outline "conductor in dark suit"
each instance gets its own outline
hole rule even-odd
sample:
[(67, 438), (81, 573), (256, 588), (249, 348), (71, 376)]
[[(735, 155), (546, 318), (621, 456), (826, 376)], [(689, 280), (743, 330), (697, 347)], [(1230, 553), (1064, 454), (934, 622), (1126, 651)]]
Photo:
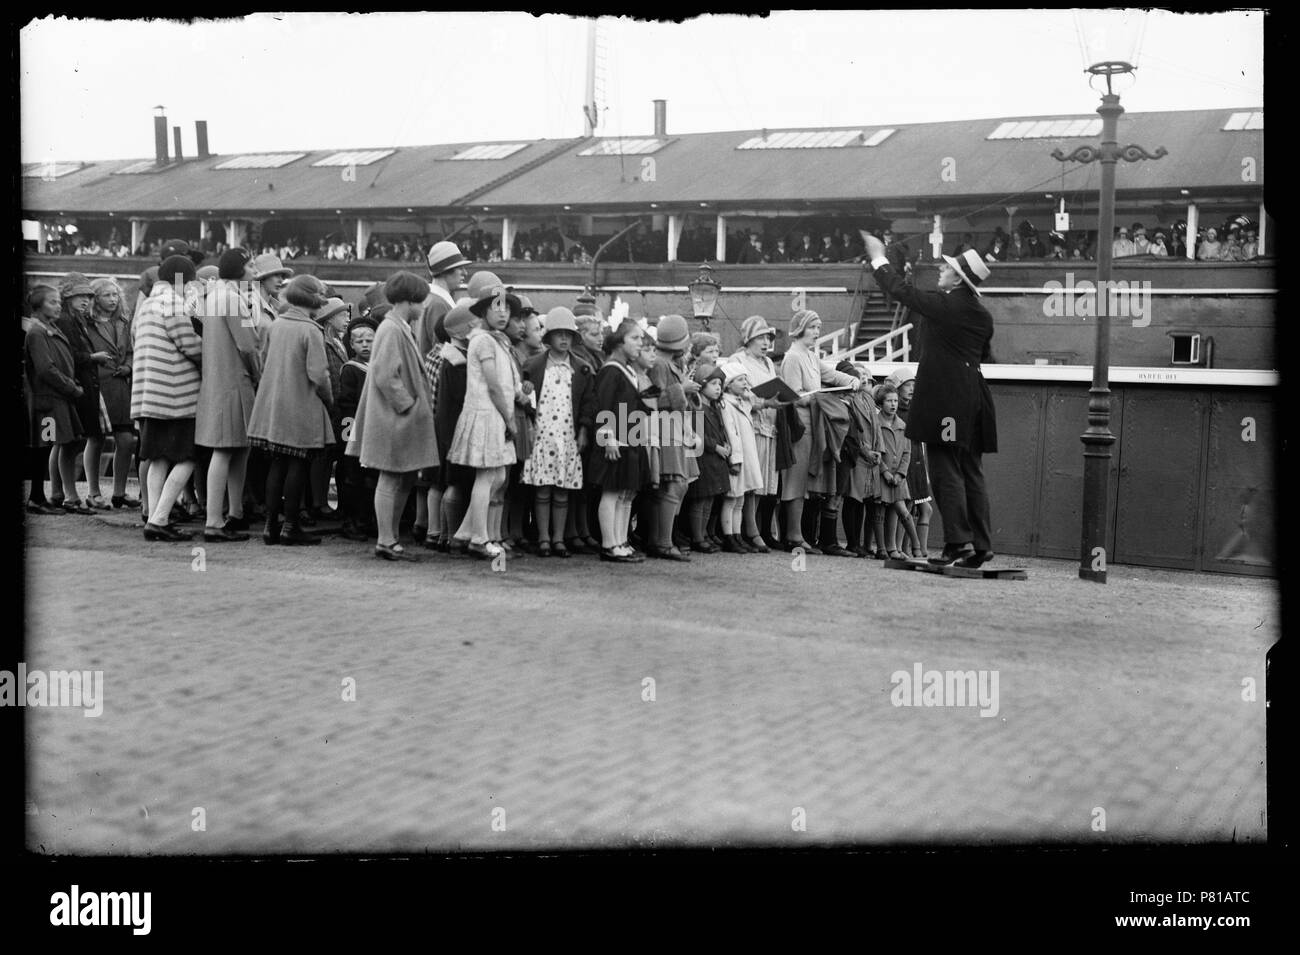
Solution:
[(942, 517), (945, 545), (941, 556), (931, 562), (975, 568), (992, 559), (990, 508), (982, 468), (982, 454), (997, 452), (996, 417), (992, 394), (980, 371), (980, 363), (991, 360), (992, 317), (981, 301), (979, 286), (991, 273), (976, 251), (969, 250), (956, 257), (944, 256), (936, 292), (923, 292), (908, 286), (890, 265), (883, 242), (871, 235), (866, 241), (876, 282), (886, 293), (910, 308), (919, 328), (921, 355), (905, 436), (925, 443), (929, 459), (931, 487)]

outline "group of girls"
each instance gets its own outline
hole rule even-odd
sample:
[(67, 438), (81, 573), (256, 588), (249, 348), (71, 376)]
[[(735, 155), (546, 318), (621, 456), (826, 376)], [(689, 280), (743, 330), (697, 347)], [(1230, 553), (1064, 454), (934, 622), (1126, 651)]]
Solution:
[[(148, 404), (176, 398), (175, 381), (136, 402), (145, 406), (104, 416), (129, 460), (133, 416), (151, 448), (141, 455), (142, 501), (149, 540), (185, 540), (171, 507), (192, 475), (195, 442), (205, 449), (206, 540), (248, 540), (243, 491), (250, 451), (265, 456), (265, 544), (303, 545), (321, 541), (306, 527), (304, 500), (320, 503), (333, 472), (346, 538), (374, 541), (377, 558), (416, 560), (398, 538), (418, 479), (423, 486), (412, 538), (429, 550), (486, 558), (597, 553), (605, 562), (690, 561), (689, 552), (744, 554), (782, 549), (845, 556), (924, 556), (930, 506), (923, 447), (905, 439), (903, 418), (914, 382), (904, 374), (869, 390), (851, 362), (833, 366), (815, 352), (821, 324), (816, 312), (800, 311), (791, 318), (788, 350), (779, 365), (769, 356), (777, 333), (760, 315), (745, 320), (736, 354), (722, 358), (716, 336), (691, 332), (681, 315), (664, 316), (655, 327), (627, 320), (611, 330), (589, 298), (541, 316), (491, 272), (476, 272), (454, 307), (429, 310), (430, 283), (406, 271), (371, 290), (360, 316), (312, 275), (274, 276), (275, 318), (247, 290), (268, 280), (245, 251), (225, 252), (217, 275), (201, 282), (176, 261), (149, 295), (174, 362), (193, 377), (193, 395), (179, 398), (188, 432)], [(133, 330), (121, 315), (120, 297), (90, 295), (92, 339), (79, 334), (76, 349), (60, 325), (84, 291), (80, 286), (33, 293), (26, 368), (34, 423), (60, 397), (68, 414), (54, 416), (58, 453), (39, 465), (62, 480), (62, 510), (80, 509), (63, 439), (85, 436), (76, 414), (92, 362), (98, 379), (124, 378), (129, 394), (134, 335), (148, 335), (148, 308)], [(848, 422), (835, 455), (824, 453), (819, 418), (834, 412), (827, 402), (848, 408)], [(797, 398), (759, 397), (752, 390), (778, 377)], [(116, 467), (113, 506), (135, 505), (125, 494), (126, 465)], [(193, 341), (168, 324), (177, 313), (192, 320)], [(33, 506), (50, 508), (34, 480)]]

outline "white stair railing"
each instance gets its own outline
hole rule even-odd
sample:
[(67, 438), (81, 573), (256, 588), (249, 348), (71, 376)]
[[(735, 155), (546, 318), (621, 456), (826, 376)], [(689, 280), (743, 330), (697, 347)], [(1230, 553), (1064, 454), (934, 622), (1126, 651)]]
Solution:
[[(838, 360), (861, 360), (869, 363), (882, 362), (909, 361), (910, 347), (908, 333), (913, 327), (912, 323), (908, 323), (844, 352), (836, 352), (832, 357)], [(859, 358), (865, 352), (867, 357)]]

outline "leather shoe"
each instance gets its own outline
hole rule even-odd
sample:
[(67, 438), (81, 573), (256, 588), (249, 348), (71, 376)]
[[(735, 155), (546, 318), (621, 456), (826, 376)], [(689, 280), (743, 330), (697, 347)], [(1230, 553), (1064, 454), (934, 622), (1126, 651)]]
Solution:
[(389, 545), (377, 544), (374, 549), (375, 556), (382, 559), (393, 561), (417, 562), (417, 558), (403, 549), (400, 544)]
[(262, 533), (262, 539), (266, 545), (275, 545), (279, 543), (281, 538), (282, 523), (278, 518), (274, 519), (268, 518)]
[(286, 546), (315, 545), (322, 543), (320, 537), (306, 531), (297, 523), (286, 523), (280, 535), (279, 543)]
[(691, 562), (691, 558), (685, 554), (684, 555), (678, 547), (674, 546), (669, 548), (658, 548), (650, 555), (662, 559), (680, 562)]
[(746, 540), (746, 542), (753, 552), (762, 553), (769, 553), (771, 548), (763, 541), (762, 537), (757, 535)]
[(836, 543), (822, 548), (822, 553), (829, 556), (846, 557), (852, 558), (858, 556), (854, 552)]
[(249, 521), (247, 517), (228, 517), (224, 526), (227, 529), (238, 532), (248, 531), (250, 527)]
[(691, 542), (691, 550), (699, 553), (710, 554), (717, 553), (719, 548), (710, 541), (706, 540)]
[(466, 552), (481, 559), (492, 560), (499, 556), (504, 556), (505, 552), (502, 547), (495, 543), (490, 541), (480, 544), (471, 541), (467, 546)]
[(639, 556), (634, 552), (624, 555), (615, 554), (613, 548), (604, 548), (602, 547), (599, 552), (599, 559), (602, 561), (624, 563), (642, 563), (645, 557)]
[(958, 545), (946, 544), (941, 554), (937, 557), (928, 557), (928, 562), (933, 565), (946, 565), (951, 564), (959, 560), (973, 555), (975, 551), (972, 544), (966, 543)]
[(192, 540), (192, 535), (188, 533), (178, 532), (172, 526), (162, 527), (152, 524), (146, 524), (143, 530), (143, 534), (146, 540), (152, 541), (178, 542)]
[(954, 566), (973, 569), (991, 561), (995, 557), (994, 552), (989, 551), (976, 551), (970, 555), (954, 561)]
[(202, 539), (206, 542), (229, 542), (246, 541), (250, 539), (250, 534), (238, 532), (227, 525), (217, 529), (205, 528), (202, 533)]

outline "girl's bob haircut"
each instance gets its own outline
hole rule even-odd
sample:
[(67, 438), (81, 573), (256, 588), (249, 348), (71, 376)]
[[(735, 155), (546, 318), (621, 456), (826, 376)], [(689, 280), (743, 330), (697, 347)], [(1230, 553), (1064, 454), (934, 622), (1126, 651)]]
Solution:
[(282, 295), (284, 301), (290, 305), (309, 310), (319, 309), (327, 302), (326, 287), (322, 281), (309, 274), (302, 274), (293, 277), (285, 286)]
[(408, 271), (400, 271), (391, 276), (384, 284), (384, 296), (390, 304), (395, 305), (405, 302), (416, 304), (424, 302), (430, 292), (430, 286), (426, 280)]

